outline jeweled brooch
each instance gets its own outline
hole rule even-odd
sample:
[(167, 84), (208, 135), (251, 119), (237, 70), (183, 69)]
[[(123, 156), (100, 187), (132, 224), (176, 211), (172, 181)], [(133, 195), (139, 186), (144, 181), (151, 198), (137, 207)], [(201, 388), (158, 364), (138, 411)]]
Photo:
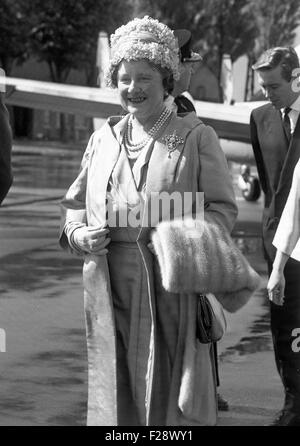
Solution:
[(176, 129), (171, 135), (167, 135), (161, 139), (167, 145), (168, 151), (168, 158), (171, 158), (171, 154), (179, 145), (184, 143), (184, 139), (183, 138), (176, 135)]

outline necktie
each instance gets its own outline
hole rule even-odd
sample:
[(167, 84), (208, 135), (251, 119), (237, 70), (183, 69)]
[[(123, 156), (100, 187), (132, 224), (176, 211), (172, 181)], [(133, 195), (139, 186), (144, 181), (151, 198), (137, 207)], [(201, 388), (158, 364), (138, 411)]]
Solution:
[(284, 110), (283, 121), (283, 125), (286, 136), (289, 142), (291, 138), (291, 127), (289, 115), (288, 115), (291, 110), (291, 108), (290, 107), (286, 107)]

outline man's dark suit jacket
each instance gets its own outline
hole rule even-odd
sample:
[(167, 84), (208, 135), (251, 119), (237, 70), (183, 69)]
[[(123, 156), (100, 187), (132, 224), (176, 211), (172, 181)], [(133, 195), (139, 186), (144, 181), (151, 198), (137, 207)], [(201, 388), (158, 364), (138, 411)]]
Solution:
[(292, 139), (289, 143), (284, 131), (282, 123), (282, 118), (280, 110), (276, 110), (271, 104), (267, 104), (252, 111), (250, 121), (251, 139), (262, 188), (265, 194), (265, 207), (263, 215), (263, 238), (266, 255), (268, 260), (272, 262), (274, 258), (276, 251), (272, 244), (273, 238), (291, 186), (292, 179), (294, 168), (300, 156), (300, 119), (298, 119)]
[(0, 205), (3, 200), (7, 194), (10, 187), (12, 183), (11, 155), (12, 139), (11, 131), (9, 123), (8, 112), (3, 102), (0, 93)]

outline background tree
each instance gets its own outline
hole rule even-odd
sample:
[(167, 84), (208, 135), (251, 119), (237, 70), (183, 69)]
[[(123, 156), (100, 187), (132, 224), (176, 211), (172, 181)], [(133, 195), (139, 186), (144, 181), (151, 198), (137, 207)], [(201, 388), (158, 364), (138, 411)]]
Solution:
[(300, 22), (300, 4), (299, 0), (262, 0), (258, 1), (252, 0), (252, 5), (256, 20), (257, 25), (260, 31), (256, 39), (254, 48), (248, 52), (248, 70), (245, 91), (245, 100), (249, 99), (253, 96), (254, 90), (254, 75), (252, 66), (262, 52), (269, 48), (277, 46), (286, 46), (293, 45), (295, 37), (295, 31)]
[(203, 35), (198, 43), (204, 55), (204, 59), (216, 75), (219, 81), (221, 77), (221, 70), (223, 55), (229, 54), (233, 63), (241, 56), (251, 51), (255, 44), (255, 40), (259, 32), (254, 16), (252, 5), (250, 0), (213, 0), (206, 3), (205, 13), (207, 17), (205, 29)]
[[(95, 85), (96, 75), (96, 53), (99, 30), (105, 31), (109, 33), (124, 20), (124, 16), (129, 15), (131, 11), (128, 7), (126, 0), (121, 2), (114, 0), (46, 0), (32, 0), (26, 4), (24, 0), (22, 12), (26, 17), (30, 28), (29, 35), (29, 46), (31, 54), (40, 61), (46, 62), (49, 68), (50, 76), (53, 82), (65, 83), (72, 69), (86, 72), (87, 85)], [(66, 139), (65, 115), (61, 114), (60, 120), (61, 138)]]
[(198, 12), (203, 12), (205, 5), (209, 1), (197, 0), (186, 0), (183, 2), (176, 2), (169, 0), (130, 0), (133, 8), (133, 17), (141, 17), (147, 14), (159, 20), (168, 25), (171, 29), (180, 28), (186, 28), (196, 33), (198, 33), (193, 19), (195, 15), (200, 13)]
[(30, 26), (29, 41), (31, 53), (39, 60), (48, 64), (52, 81), (57, 82), (65, 82), (72, 69), (83, 70), (93, 61), (95, 65), (98, 34), (101, 30), (109, 33), (122, 22), (126, 9), (126, 0), (121, 2), (114, 0), (74, 0), (49, 0), (45, 2), (41, 0), (32, 0), (22, 9), (27, 16)]
[(254, 46), (256, 37), (259, 31), (254, 16), (252, 4), (252, 0), (186, 0), (183, 2), (175, 2), (168, 0), (133, 0), (134, 12), (140, 16), (147, 13), (161, 20), (173, 29), (178, 28), (187, 28), (192, 32), (194, 47), (198, 49), (202, 54), (205, 62), (220, 80), (222, 59), (224, 54), (229, 54), (233, 62), (242, 55), (251, 51)]
[(87, 84), (91, 86), (95, 84), (96, 74), (95, 76), (96, 64), (96, 60), (95, 60), (97, 48), (98, 34), (101, 31), (105, 31), (109, 35), (113, 33), (115, 29), (130, 20), (132, 16), (132, 6), (129, 0), (91, 0), (94, 5), (91, 12), (93, 16), (91, 25), (92, 29), (96, 29), (96, 33), (92, 32), (90, 41), (91, 47), (91, 51), (85, 55), (88, 57), (86, 59), (85, 70), (87, 77)]
[(22, 3), (21, 0), (1, 0), (0, 7), (0, 64), (8, 76), (11, 71), (14, 62), (19, 63), (24, 62), (29, 55), (26, 36), (28, 35), (28, 27), (20, 8)]

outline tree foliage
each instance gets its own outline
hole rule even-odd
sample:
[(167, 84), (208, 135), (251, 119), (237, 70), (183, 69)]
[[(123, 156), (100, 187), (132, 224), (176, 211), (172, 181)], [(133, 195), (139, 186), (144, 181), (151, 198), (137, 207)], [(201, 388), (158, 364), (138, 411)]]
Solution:
[(295, 37), (295, 31), (300, 22), (300, 4), (299, 0), (262, 0), (258, 1), (252, 0), (252, 5), (258, 27), (260, 31), (255, 41), (255, 45), (253, 49), (247, 52), (248, 58), (248, 69), (245, 90), (245, 100), (252, 98), (254, 93), (254, 74), (251, 67), (258, 58), (262, 52), (269, 48), (277, 46), (286, 46), (293, 45)]
[(169, 0), (132, 0), (136, 15), (148, 14), (163, 21), (172, 28), (187, 28), (192, 32), (194, 45), (203, 55), (204, 61), (220, 80), (222, 58), (224, 54), (229, 54), (233, 63), (242, 55), (248, 56), (249, 62), (245, 93), (245, 98), (249, 98), (253, 95), (254, 81), (251, 66), (261, 53), (268, 48), (275, 46), (286, 46), (294, 44), (295, 31), (300, 21), (300, 0), (186, 0), (182, 2), (176, 2)]
[(229, 54), (233, 61), (253, 48), (258, 31), (257, 25), (254, 18), (252, 5), (250, 0), (186, 0), (183, 2), (175, 2), (168, 0), (144, 0), (134, 2), (136, 12), (140, 15), (147, 13), (163, 21), (173, 29), (180, 28), (188, 28), (192, 33), (195, 48), (201, 51), (205, 61), (219, 78), (222, 58), (223, 54)]
[(31, 52), (41, 61), (47, 62), (50, 70), (52, 80), (58, 82), (65, 82), (71, 69), (87, 70), (95, 63), (98, 35), (100, 30), (110, 32), (123, 21), (126, 14), (126, 0), (121, 3), (116, 0), (46, 0), (32, 0), (24, 6), (23, 10), (27, 15), (30, 26), (29, 42)]
[[(87, 85), (93, 85), (96, 78), (96, 54), (99, 31), (105, 31), (110, 33), (125, 20), (129, 18), (130, 11), (126, 0), (120, 2), (116, 0), (49, 0), (45, 1), (41, 0), (17, 0), (21, 5), (21, 11), (28, 25), (28, 44), (31, 55), (39, 60), (47, 63), (52, 81), (66, 83), (69, 74), (72, 69), (86, 72)], [(65, 114), (60, 114), (60, 136), (63, 140), (67, 138), (67, 134), (65, 122)]]
[(209, 17), (205, 31), (199, 42), (205, 59), (220, 80), (222, 59), (224, 54), (229, 54), (233, 63), (241, 56), (248, 53), (254, 48), (256, 39), (259, 33), (252, 6), (250, 0), (211, 0), (207, 6), (206, 13)]
[(255, 53), (257, 55), (268, 48), (276, 46), (283, 46), (292, 45), (295, 37), (295, 32), (300, 20), (300, 4), (299, 0), (260, 0), (259, 2), (252, 0), (252, 5), (260, 31), (259, 35), (256, 42)]
[(24, 18), (20, 9), (20, 5), (18, 1), (8, 0), (1, 0), (0, 5), (0, 64), (7, 74), (9, 74), (12, 68), (13, 62), (22, 63), (29, 55), (27, 41), (26, 37), (28, 33), (27, 23)]
[(141, 17), (146, 14), (163, 22), (173, 29), (178, 28), (186, 28), (195, 31), (193, 24), (193, 18), (195, 13), (203, 9), (202, 5), (203, 1), (187, 0), (183, 2), (167, 0), (132, 0), (133, 8), (133, 15), (137, 17)]

